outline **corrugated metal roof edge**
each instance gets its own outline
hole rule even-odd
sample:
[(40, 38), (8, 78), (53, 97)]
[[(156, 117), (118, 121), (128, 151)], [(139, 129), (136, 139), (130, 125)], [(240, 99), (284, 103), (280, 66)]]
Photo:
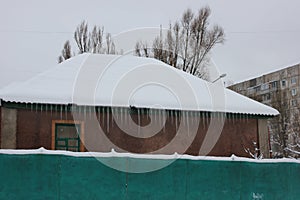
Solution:
[[(0, 99), (0, 107), (15, 107), (10, 104), (30, 104), (49, 105), (55, 105), (74, 106), (72, 105), (79, 106), (98, 107), (103, 107), (126, 108), (130, 108), (128, 106), (116, 105), (117, 106), (105, 105), (80, 105), (69, 103), (48, 103), (26, 102), (10, 101), (6, 101), (2, 99)], [(276, 116), (280, 114), (274, 115), (276, 114), (267, 114), (244, 112), (227, 112), (215, 110), (183, 110), (167, 108), (163, 110), (178, 111), (196, 112), (211, 113), (223, 113), (237, 115), (243, 115), (256, 116), (260, 116), (263, 118), (275, 117)], [(133, 106), (136, 108), (141, 109), (145, 109), (162, 110), (162, 109), (151, 107), (139, 107)], [(17, 106), (14, 108), (26, 108), (21, 106)]]

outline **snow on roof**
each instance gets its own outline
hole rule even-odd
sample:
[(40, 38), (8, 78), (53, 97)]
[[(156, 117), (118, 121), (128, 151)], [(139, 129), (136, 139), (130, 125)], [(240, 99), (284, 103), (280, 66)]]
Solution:
[(30, 103), (65, 104), (89, 105), (104, 106), (126, 107), (133, 106), (143, 108), (158, 108), (176, 110), (186, 110), (248, 114), (261, 115), (278, 115), (279, 111), (225, 88), (221, 84), (207, 82), (192, 75), (184, 72), (155, 59), (130, 56), (90, 54), (81, 54), (66, 61), (26, 81), (8, 86), (0, 90), (0, 99), (7, 102)]
[(168, 155), (164, 154), (145, 154), (123, 153), (116, 152), (113, 148), (110, 152), (75, 152), (59, 150), (48, 150), (42, 147), (38, 149), (22, 150), (0, 149), (0, 154), (19, 155), (30, 155), (34, 154), (53, 155), (62, 155), (78, 157), (88, 157), (105, 158), (116, 157), (120, 158), (124, 158), (149, 159), (172, 160), (177, 159), (198, 160), (221, 161), (236, 161), (262, 163), (300, 163), (300, 161), (296, 159), (289, 158), (273, 159), (256, 159), (250, 158), (240, 157), (233, 155), (230, 157), (226, 157), (204, 156), (195, 156), (184, 154), (183, 155), (176, 153)]

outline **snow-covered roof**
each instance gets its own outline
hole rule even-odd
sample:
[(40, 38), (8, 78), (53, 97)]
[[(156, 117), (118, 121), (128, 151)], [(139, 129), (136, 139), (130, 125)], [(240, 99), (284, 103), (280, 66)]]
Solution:
[(228, 89), (224, 88), (222, 84), (212, 83), (203, 80), (154, 59), (131, 56), (88, 54), (82, 54), (66, 61), (26, 81), (8, 86), (0, 90), (0, 99), (7, 102), (28, 103), (68, 104), (104, 106), (127, 107), (132, 106), (144, 108), (159, 108), (175, 110), (186, 110), (248, 114), (261, 115), (279, 115), (278, 111), (270, 107), (234, 92)]

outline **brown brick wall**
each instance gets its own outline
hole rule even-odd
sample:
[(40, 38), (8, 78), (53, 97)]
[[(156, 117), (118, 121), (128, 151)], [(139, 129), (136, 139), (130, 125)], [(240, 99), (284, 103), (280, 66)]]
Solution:
[(2, 130), (1, 132), (2, 128), (2, 108), (0, 105), (0, 148), (1, 146), (1, 136)]
[[(117, 151), (123, 152), (126, 151), (137, 153), (149, 153), (156, 151), (155, 153), (163, 153), (170, 154), (175, 152), (182, 153), (186, 153), (194, 155), (198, 155), (201, 146), (207, 130), (208, 124), (200, 120), (199, 128), (195, 137), (190, 136), (187, 130), (195, 127), (191, 117), (189, 124), (185, 123), (182, 127), (182, 130), (178, 134), (175, 127), (179, 127), (179, 122), (176, 126), (175, 116), (168, 117), (165, 128), (153, 136), (145, 138), (138, 138), (124, 133), (112, 120), (112, 116), (109, 115), (109, 124), (106, 120), (106, 114), (97, 115), (100, 120), (100, 124), (105, 133), (101, 135), (99, 125), (93, 124), (94, 118), (87, 114), (86, 119), (83, 113), (79, 118), (85, 122), (84, 128), (86, 148), (90, 151), (100, 151), (105, 152), (109, 151), (113, 148)], [(51, 149), (52, 120), (72, 120), (70, 113), (60, 112), (32, 111), (19, 108), (17, 118), (17, 149), (29, 149), (43, 147)], [(214, 156), (230, 156), (233, 154), (240, 156), (249, 156), (243, 149), (248, 148), (253, 149), (253, 141), (257, 141), (257, 119), (226, 119), (221, 136), (209, 155)], [(141, 125), (146, 125), (151, 119), (145, 115), (140, 119)], [(132, 115), (132, 117), (137, 123), (137, 115)], [(182, 148), (187, 144), (192, 144), (187, 148)], [(166, 145), (168, 146), (163, 150), (157, 151)], [(146, 134), (140, 130), (139, 135)], [(131, 129), (132, 132), (139, 131)], [(170, 141), (176, 141), (174, 143)]]

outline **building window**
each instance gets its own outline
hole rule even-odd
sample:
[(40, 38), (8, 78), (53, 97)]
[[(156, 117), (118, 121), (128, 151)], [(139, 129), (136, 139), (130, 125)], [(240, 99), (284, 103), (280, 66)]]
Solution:
[(291, 80), (291, 84), (296, 84), (297, 80), (296, 77), (292, 77)]
[(294, 99), (292, 100), (291, 101), (291, 106), (296, 107), (297, 105), (297, 101), (298, 100)]
[(286, 86), (286, 80), (282, 80), (281, 82), (281, 86), (284, 87)]
[(273, 88), (277, 88), (277, 81), (275, 81), (271, 83), (271, 87)]
[(266, 84), (262, 84), (261, 86), (261, 90), (265, 90), (269, 89), (269, 84), (267, 82)]
[(292, 89), (291, 92), (292, 96), (294, 96), (298, 93), (297, 92), (296, 88)]
[(83, 122), (78, 122), (70, 120), (53, 120), (52, 123), (52, 149), (55, 150), (63, 150), (79, 152), (80, 151), (84, 151), (84, 147), (81, 141), (83, 141), (84, 134), (83, 127)]
[(262, 97), (263, 101), (267, 101), (271, 99), (270, 93), (262, 95)]
[(261, 90), (261, 86), (258, 86), (254, 87), (255, 92), (259, 92)]
[(252, 79), (251, 81), (250, 79), (250, 87), (252, 87), (256, 85), (256, 79)]

